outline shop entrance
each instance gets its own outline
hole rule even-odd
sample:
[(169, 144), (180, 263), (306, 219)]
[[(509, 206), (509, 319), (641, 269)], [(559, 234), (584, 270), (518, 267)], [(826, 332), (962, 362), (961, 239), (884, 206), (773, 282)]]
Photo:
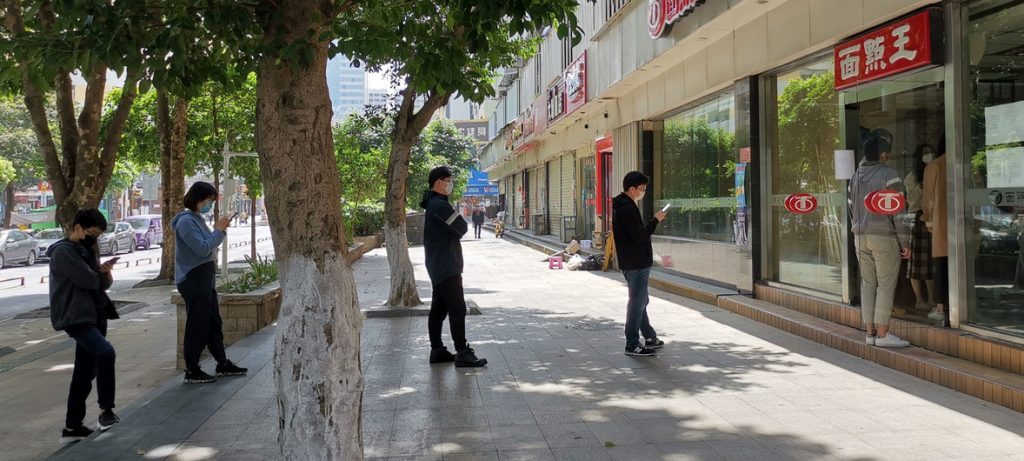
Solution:
[[(922, 205), (930, 199), (938, 202), (938, 195), (945, 196), (944, 190), (923, 188), (925, 166), (945, 152), (945, 125), (944, 90), (941, 71), (928, 71), (901, 81), (881, 82), (846, 92), (842, 95), (843, 113), (842, 127), (846, 148), (855, 150), (857, 165), (863, 160), (863, 144), (870, 139), (880, 139), (890, 146), (887, 165), (897, 171), (907, 190), (907, 208), (893, 218), (907, 230), (905, 236), (911, 243), (911, 259), (901, 261), (893, 314), (904, 319), (935, 323), (945, 320), (934, 313), (928, 317), (935, 305), (946, 299), (944, 284), (939, 281), (939, 272), (944, 269), (932, 255), (932, 242), (940, 242), (943, 249), (947, 247), (944, 240), (929, 232), (922, 219)], [(849, 289), (853, 299), (859, 299), (860, 278), (852, 235), (848, 249), (850, 265)]]

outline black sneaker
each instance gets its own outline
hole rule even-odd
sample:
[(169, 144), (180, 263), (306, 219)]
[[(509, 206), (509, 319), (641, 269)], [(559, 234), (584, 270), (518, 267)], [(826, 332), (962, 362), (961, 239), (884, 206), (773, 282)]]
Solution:
[(456, 359), (455, 355), (448, 351), (446, 347), (442, 346), (442, 347), (432, 349), (430, 354), (429, 363), (433, 364), (440, 363), (452, 362)]
[(197, 369), (193, 371), (186, 371), (184, 378), (183, 383), (187, 384), (206, 383), (211, 383), (216, 381), (215, 377), (207, 374), (200, 369)]
[(644, 347), (639, 345), (631, 348), (627, 347), (625, 350), (625, 355), (630, 356), (637, 356), (646, 357), (655, 355), (655, 350)]
[(68, 443), (77, 442), (86, 438), (91, 435), (94, 431), (88, 428), (83, 425), (79, 425), (78, 427), (70, 429), (65, 427), (62, 431), (62, 434), (59, 441), (61, 443)]
[(455, 367), (481, 367), (487, 364), (487, 359), (478, 358), (475, 354), (475, 351), (468, 346), (463, 349), (458, 351), (455, 360)]
[(102, 411), (98, 418), (98, 425), (101, 432), (109, 429), (120, 422), (119, 417), (114, 413), (112, 409), (107, 409)]
[(216, 367), (216, 374), (218, 377), (227, 376), (239, 376), (247, 374), (248, 369), (246, 368), (239, 367), (232, 362), (228, 361), (224, 363), (218, 363)]
[(646, 339), (645, 342), (645, 348), (654, 350), (662, 348), (665, 344), (663, 340), (657, 339)]

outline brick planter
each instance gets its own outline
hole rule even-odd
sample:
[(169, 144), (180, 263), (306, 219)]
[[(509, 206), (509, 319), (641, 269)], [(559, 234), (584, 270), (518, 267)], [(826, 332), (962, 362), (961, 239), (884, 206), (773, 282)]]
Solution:
[[(278, 316), (281, 305), (281, 291), (279, 282), (274, 282), (256, 290), (243, 294), (219, 294), (219, 302), (220, 312), (223, 322), (224, 344), (228, 346), (274, 322)], [(187, 316), (184, 301), (179, 294), (175, 293), (171, 299), (177, 309), (177, 368), (184, 369), (183, 348), (183, 342), (185, 326)]]

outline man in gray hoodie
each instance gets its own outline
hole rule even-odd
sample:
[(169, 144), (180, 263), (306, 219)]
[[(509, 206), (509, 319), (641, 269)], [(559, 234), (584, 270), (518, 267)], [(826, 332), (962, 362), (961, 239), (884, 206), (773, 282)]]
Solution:
[(891, 147), (885, 139), (873, 138), (866, 142), (864, 148), (864, 158), (850, 182), (849, 204), (852, 212), (854, 240), (861, 278), (862, 315), (867, 333), (866, 344), (882, 347), (905, 347), (910, 344), (889, 331), (889, 325), (900, 266), (900, 258), (909, 258), (910, 250), (906, 240), (908, 233), (894, 216), (869, 212), (864, 199), (872, 192), (884, 190), (896, 190), (903, 193), (905, 189), (897, 172), (886, 165)]
[(105, 292), (112, 284), (111, 270), (117, 257), (101, 265), (95, 252), (97, 239), (108, 226), (104, 217), (97, 209), (85, 209), (77, 211), (68, 237), (50, 246), (48, 250), (50, 279), (49, 288), (51, 324), (55, 330), (64, 331), (76, 341), (74, 366), (67, 404), (66, 422), (60, 439), (61, 443), (75, 442), (89, 436), (93, 431), (82, 424), (86, 413), (86, 400), (91, 392), (92, 380), (96, 379), (98, 402), (101, 412), (98, 419), (99, 430), (103, 431), (118, 423), (119, 419), (113, 411), (115, 386), (115, 350), (106, 338), (107, 320), (117, 318), (117, 313)]

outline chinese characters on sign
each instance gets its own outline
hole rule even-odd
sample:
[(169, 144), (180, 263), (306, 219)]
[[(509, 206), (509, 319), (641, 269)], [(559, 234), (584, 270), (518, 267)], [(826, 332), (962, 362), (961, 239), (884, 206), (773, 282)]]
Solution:
[(565, 85), (563, 80), (560, 78), (547, 88), (547, 117), (549, 124), (555, 122), (565, 114)]
[(834, 49), (834, 61), (835, 89), (839, 90), (926, 66), (941, 64), (941, 12), (937, 9), (929, 9), (904, 19), (893, 23), (837, 45)]
[(648, 7), (648, 24), (650, 36), (655, 39), (667, 36), (671, 32), (672, 25), (691, 13), (706, 0), (649, 0)]

